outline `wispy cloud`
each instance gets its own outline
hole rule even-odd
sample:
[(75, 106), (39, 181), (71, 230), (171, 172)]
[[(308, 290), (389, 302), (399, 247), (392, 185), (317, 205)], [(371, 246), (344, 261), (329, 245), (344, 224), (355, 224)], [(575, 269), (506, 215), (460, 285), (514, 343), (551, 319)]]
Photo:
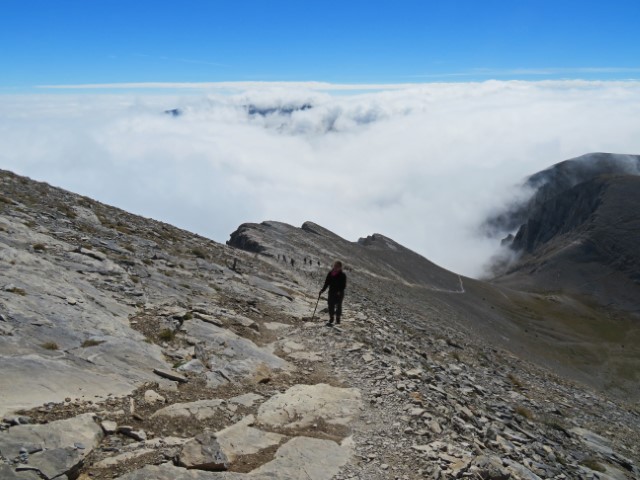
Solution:
[[(575, 80), (540, 80), (533, 82), (522, 80), (463, 82), (429, 82), (362, 84), (334, 83), (323, 82), (259, 81), (215, 82), (132, 82), (110, 83), (79, 84), (37, 85), (36, 89), (67, 90), (188, 90), (238, 92), (250, 90), (299, 90), (329, 92), (370, 92), (390, 90), (429, 89), (447, 88), (458, 85), (485, 85), (494, 83), (504, 85), (522, 85), (534, 83), (543, 88), (584, 87), (588, 88), (604, 85), (621, 85), (637, 82), (633, 80), (602, 80), (594, 81), (577, 79)], [(447, 74), (451, 76), (463, 76), (466, 74)]]
[(93, 89), (97, 90), (104, 89), (182, 89), (209, 90), (241, 90), (271, 88), (289, 88), (326, 91), (347, 91), (388, 90), (397, 90), (419, 85), (403, 83), (397, 84), (341, 84), (321, 82), (289, 82), (241, 81), (239, 82), (129, 82), (117, 83), (83, 84), (39, 85), (35, 88), (44, 89)]
[(473, 78), (497, 78), (529, 76), (574, 76), (598, 74), (640, 74), (640, 67), (567, 67), (563, 68), (553, 67), (546, 68), (522, 68), (502, 69), (476, 68), (461, 72), (435, 73), (426, 73), (422, 74), (408, 75), (407, 78), (446, 78), (450, 77)]

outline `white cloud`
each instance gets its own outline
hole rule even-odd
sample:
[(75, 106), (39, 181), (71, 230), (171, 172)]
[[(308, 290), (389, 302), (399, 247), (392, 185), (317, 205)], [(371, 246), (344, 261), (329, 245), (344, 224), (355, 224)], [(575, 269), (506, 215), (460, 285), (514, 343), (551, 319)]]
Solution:
[[(496, 242), (478, 237), (476, 228), (486, 215), (516, 194), (512, 186), (528, 175), (558, 161), (592, 151), (640, 153), (640, 82), (587, 82), (583, 81), (511, 82), (492, 81), (481, 83), (408, 85), (362, 93), (330, 93), (334, 88), (316, 87), (323, 84), (276, 84), (254, 83), (214, 88), (208, 96), (75, 94), (67, 95), (0, 96), (0, 166), (98, 199), (141, 214), (158, 218), (223, 241), (241, 222), (271, 219), (298, 224), (311, 219), (352, 240), (376, 232), (386, 234), (449, 269), (476, 276), (485, 262), (496, 250)], [(291, 114), (248, 115), (247, 105), (264, 112), (276, 107), (293, 110)], [(177, 118), (161, 112), (178, 106), (185, 113)], [(292, 109), (308, 103), (314, 108), (297, 110)], [(352, 86), (354, 90), (365, 92), (368, 86)]]

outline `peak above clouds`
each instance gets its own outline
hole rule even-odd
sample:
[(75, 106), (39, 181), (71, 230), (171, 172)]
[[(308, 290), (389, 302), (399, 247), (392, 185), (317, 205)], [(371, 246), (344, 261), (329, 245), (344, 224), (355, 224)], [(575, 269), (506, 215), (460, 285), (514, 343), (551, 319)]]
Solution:
[[(263, 84), (212, 89), (208, 95), (109, 94), (0, 96), (0, 166), (101, 200), (131, 211), (166, 221), (222, 241), (241, 223), (272, 218), (298, 225), (308, 218), (352, 240), (378, 231), (451, 270), (477, 276), (500, 243), (479, 233), (485, 219), (526, 193), (517, 187), (524, 178), (559, 161), (593, 151), (640, 153), (640, 82), (487, 82), (482, 83), (409, 85), (348, 92), (302, 85)], [(179, 109), (178, 116), (162, 112)]]

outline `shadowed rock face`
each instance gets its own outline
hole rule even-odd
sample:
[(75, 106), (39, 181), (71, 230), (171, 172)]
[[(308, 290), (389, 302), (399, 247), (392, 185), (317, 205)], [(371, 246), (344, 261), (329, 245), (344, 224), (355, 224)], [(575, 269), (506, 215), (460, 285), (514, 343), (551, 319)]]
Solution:
[(605, 175), (640, 175), (640, 155), (634, 155), (603, 153), (591, 153), (576, 158), (564, 161), (531, 176), (524, 182), (522, 187), (532, 191), (532, 196), (525, 201), (517, 203), (489, 218), (483, 225), (484, 230), (492, 234), (501, 234), (506, 235), (518, 229), (530, 216), (530, 212), (557, 196), (586, 181)]
[(521, 253), (520, 259), (499, 277), (499, 283), (514, 287), (540, 291), (561, 291), (589, 295), (602, 304), (639, 312), (638, 298), (640, 291), (640, 177), (631, 175), (619, 176), (604, 175), (583, 182), (533, 206), (525, 223), (520, 227), (511, 244), (511, 249)]

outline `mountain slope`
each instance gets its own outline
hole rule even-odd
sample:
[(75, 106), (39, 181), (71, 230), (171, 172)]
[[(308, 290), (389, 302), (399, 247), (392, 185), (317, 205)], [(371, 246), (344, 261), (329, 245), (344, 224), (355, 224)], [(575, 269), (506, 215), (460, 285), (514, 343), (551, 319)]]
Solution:
[(500, 283), (527, 289), (550, 291), (561, 291), (591, 296), (603, 304), (640, 313), (640, 248), (640, 176), (601, 176), (582, 183), (538, 205), (531, 213), (527, 221), (519, 230), (511, 247), (523, 255), (500, 279)]
[[(577, 478), (597, 475), (626, 479), (638, 478), (640, 414), (630, 386), (623, 401), (610, 387), (603, 394), (574, 381), (587, 366), (593, 385), (602, 386), (603, 365), (595, 348), (609, 348), (609, 340), (597, 339), (573, 326), (562, 331), (539, 313), (554, 307), (553, 317), (591, 315), (593, 311), (568, 297), (550, 298), (458, 277), (379, 234), (351, 243), (312, 223), (299, 228), (276, 222), (242, 226), (231, 241), (251, 251), (221, 245), (193, 234), (6, 172), (0, 172), (0, 412), (0, 479), (75, 478), (85, 474), (96, 480), (266, 479), (399, 478)], [(335, 257), (347, 263), (349, 281), (342, 332), (325, 327), (319, 317), (309, 322), (323, 278)], [(566, 350), (577, 353), (581, 347), (591, 355), (566, 365)], [(634, 358), (632, 345), (621, 359)]]

